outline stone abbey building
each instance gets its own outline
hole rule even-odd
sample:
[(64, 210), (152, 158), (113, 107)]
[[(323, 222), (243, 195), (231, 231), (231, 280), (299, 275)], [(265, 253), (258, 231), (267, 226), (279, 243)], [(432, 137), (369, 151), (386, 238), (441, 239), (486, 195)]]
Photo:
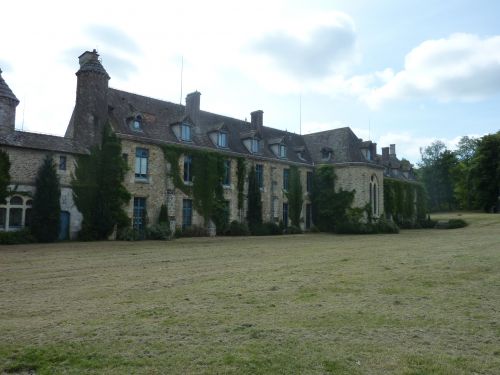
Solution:
[[(144, 212), (150, 224), (156, 222), (162, 203), (167, 206), (172, 227), (204, 225), (203, 218), (194, 210), (191, 198), (175, 187), (170, 175), (171, 167), (165, 159), (162, 147), (166, 145), (182, 145), (187, 149), (213, 150), (225, 155), (224, 196), (228, 204), (231, 220), (244, 221), (246, 214), (246, 200), (243, 209), (238, 209), (236, 162), (237, 158), (245, 157), (247, 166), (254, 165), (262, 194), (263, 220), (288, 223), (288, 205), (286, 197), (289, 169), (293, 164), (299, 168), (304, 192), (303, 218), (302, 227), (306, 230), (312, 226), (311, 204), (309, 196), (314, 168), (322, 163), (336, 166), (337, 188), (356, 191), (353, 205), (361, 207), (370, 202), (375, 217), (384, 213), (383, 190), (384, 177), (414, 180), (411, 164), (397, 159), (394, 144), (382, 149), (382, 155), (377, 154), (377, 144), (361, 140), (347, 127), (312, 134), (300, 135), (265, 126), (262, 109), (251, 112), (251, 122), (236, 119), (200, 110), (200, 92), (188, 93), (185, 106), (111, 88), (107, 85), (110, 78), (94, 50), (83, 53), (79, 58), (80, 67), (77, 73), (76, 103), (64, 137), (32, 133), (15, 130), (15, 117), (18, 100), (0, 74), (0, 148), (8, 152), (11, 162), (11, 187), (14, 192), (0, 208), (0, 230), (14, 230), (29, 225), (34, 180), (38, 169), (47, 153), (52, 155), (61, 183), (61, 238), (75, 237), (80, 228), (82, 217), (74, 205), (70, 183), (77, 155), (88, 153), (91, 146), (99, 143), (104, 124), (109, 122), (122, 143), (123, 155), (129, 167), (124, 184), (133, 197), (126, 209), (135, 227), (144, 226)], [(179, 171), (185, 184), (192, 184), (192, 159), (187, 151), (179, 160)]]

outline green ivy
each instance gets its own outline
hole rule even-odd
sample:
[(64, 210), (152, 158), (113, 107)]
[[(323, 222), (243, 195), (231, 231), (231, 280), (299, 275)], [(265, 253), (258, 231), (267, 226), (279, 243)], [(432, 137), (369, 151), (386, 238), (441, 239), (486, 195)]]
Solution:
[(386, 215), (391, 216), (398, 223), (424, 219), (426, 214), (426, 202), (425, 191), (422, 185), (418, 183), (399, 180), (388, 178), (384, 178), (384, 207)]
[(245, 159), (241, 157), (237, 157), (237, 181), (238, 203), (238, 209), (242, 211), (244, 204), (244, 187), (246, 172), (246, 168)]
[(303, 203), (303, 191), (301, 182), (300, 177), (300, 172), (296, 166), (290, 167), (289, 183), (289, 187), (286, 195), (288, 199), (289, 207), (289, 215), (291, 220), (292, 226), (300, 227), (300, 219)]
[[(172, 179), (174, 186), (193, 199), (193, 205), (196, 210), (205, 220), (213, 220), (219, 230), (226, 225), (229, 219), (226, 204), (223, 193), (222, 181), (224, 176), (224, 160), (228, 158), (226, 156), (216, 152), (189, 148), (176, 145), (166, 145), (162, 147), (166, 161), (170, 164), (170, 171), (169, 175)], [(190, 155), (192, 158), (192, 173), (193, 181), (191, 185), (186, 185), (181, 177), (180, 162), (181, 155)]]

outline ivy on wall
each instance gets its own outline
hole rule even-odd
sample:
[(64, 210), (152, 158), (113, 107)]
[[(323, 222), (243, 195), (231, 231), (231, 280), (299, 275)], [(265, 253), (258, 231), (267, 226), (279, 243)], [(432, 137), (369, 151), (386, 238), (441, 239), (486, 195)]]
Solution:
[(387, 216), (391, 216), (397, 222), (411, 222), (416, 219), (419, 220), (424, 219), (426, 214), (426, 200), (425, 191), (422, 185), (418, 183), (410, 182), (388, 178), (384, 178), (384, 208)]
[[(222, 183), (225, 171), (224, 166), (224, 162), (227, 158), (225, 155), (211, 151), (193, 149), (176, 145), (165, 145), (162, 148), (166, 161), (170, 164), (170, 171), (169, 175), (172, 179), (174, 186), (183, 192), (183, 193), (192, 197), (194, 208), (206, 221), (213, 220), (216, 226), (218, 231), (223, 230), (227, 224), (229, 219), (229, 212), (224, 197)], [(180, 162), (181, 155), (188, 155), (192, 157), (192, 184), (185, 184), (181, 177)]]
[(285, 193), (288, 199), (289, 209), (289, 214), (291, 221), (292, 225), (298, 227), (300, 226), (300, 218), (302, 209), (303, 201), (303, 191), (301, 182), (300, 177), (300, 172), (296, 166), (290, 167), (289, 184), (288, 191)]
[(241, 210), (243, 209), (244, 201), (244, 187), (246, 172), (246, 166), (244, 158), (238, 156), (237, 161), (237, 181), (238, 203), (238, 209)]

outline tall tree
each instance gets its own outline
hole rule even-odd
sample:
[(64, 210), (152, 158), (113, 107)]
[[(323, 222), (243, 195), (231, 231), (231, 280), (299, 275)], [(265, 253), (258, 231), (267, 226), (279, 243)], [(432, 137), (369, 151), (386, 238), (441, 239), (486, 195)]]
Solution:
[(476, 194), (478, 203), (481, 208), (488, 212), (498, 212), (500, 209), (500, 132), (496, 132), (498, 133), (486, 135), (480, 139), (475, 156), (473, 160), (472, 173), (476, 186)]
[(101, 145), (92, 148), (90, 154), (79, 157), (72, 181), (72, 185), (75, 204), (83, 216), (82, 229), (80, 233), (80, 238), (88, 240), (99, 240), (108, 238), (116, 226), (121, 227), (130, 224), (123, 207), (129, 202), (131, 196), (123, 184), (127, 166), (122, 157), (122, 150), (120, 141), (112, 131), (108, 123), (104, 128)]
[(314, 222), (321, 231), (326, 231), (331, 232), (335, 231), (336, 225), (347, 221), (347, 210), (351, 207), (354, 197), (354, 191), (347, 191), (340, 189), (336, 191), (335, 186), (336, 176), (333, 166), (329, 165), (322, 165), (317, 168), (314, 175), (313, 184), (313, 192), (312, 197)]
[(420, 151), (422, 160), (419, 173), (428, 193), (430, 209), (435, 211), (444, 209), (448, 210), (453, 209), (455, 201), (453, 191), (454, 185), (453, 174), (453, 170), (456, 166), (458, 162), (455, 154), (447, 149), (443, 142), (437, 141)]
[(10, 183), (10, 169), (11, 163), (8, 154), (4, 151), (0, 149), (0, 205), (6, 202), (6, 198), (9, 194), (8, 186)]
[(262, 224), (262, 210), (261, 193), (257, 178), (256, 177), (255, 167), (253, 165), (249, 171), (248, 178), (248, 190), (247, 201), (248, 205), (247, 216), (248, 226), (253, 233), (259, 225)]
[(300, 219), (303, 203), (303, 191), (300, 176), (300, 172), (296, 166), (292, 166), (290, 169), (288, 190), (286, 194), (288, 199), (290, 220), (293, 226), (300, 227)]
[(31, 230), (34, 237), (40, 242), (53, 242), (58, 238), (60, 221), (60, 185), (59, 180), (51, 155), (47, 155), (38, 171), (35, 183), (35, 192), (33, 200)]
[(460, 208), (465, 209), (471, 209), (475, 208), (474, 198), (475, 194), (472, 173), (472, 161), (476, 153), (478, 145), (478, 139), (465, 136), (459, 140), (457, 149), (455, 153), (458, 159), (458, 163), (452, 172), (454, 177), (455, 183), (454, 189), (455, 197)]

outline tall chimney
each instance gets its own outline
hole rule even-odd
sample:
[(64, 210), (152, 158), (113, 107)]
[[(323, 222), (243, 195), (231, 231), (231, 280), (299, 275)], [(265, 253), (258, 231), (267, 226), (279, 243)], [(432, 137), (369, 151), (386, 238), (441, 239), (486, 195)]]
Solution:
[(19, 101), (4, 80), (1, 75), (2, 72), (0, 68), (0, 135), (7, 135), (15, 131), (15, 122), (16, 108), (19, 103)]
[(389, 147), (383, 147), (382, 150), (382, 160), (386, 161), (389, 160)]
[(263, 123), (263, 111), (261, 110), (256, 110), (258, 111), (251, 112), (251, 123), (254, 129), (259, 131), (262, 129)]
[(195, 124), (196, 125), (198, 125), (199, 121), (200, 107), (200, 101), (201, 93), (197, 91), (190, 93), (186, 96), (186, 99), (185, 114), (188, 115)]
[(396, 156), (396, 145), (394, 144), (390, 144), (390, 155), (392, 155)]

